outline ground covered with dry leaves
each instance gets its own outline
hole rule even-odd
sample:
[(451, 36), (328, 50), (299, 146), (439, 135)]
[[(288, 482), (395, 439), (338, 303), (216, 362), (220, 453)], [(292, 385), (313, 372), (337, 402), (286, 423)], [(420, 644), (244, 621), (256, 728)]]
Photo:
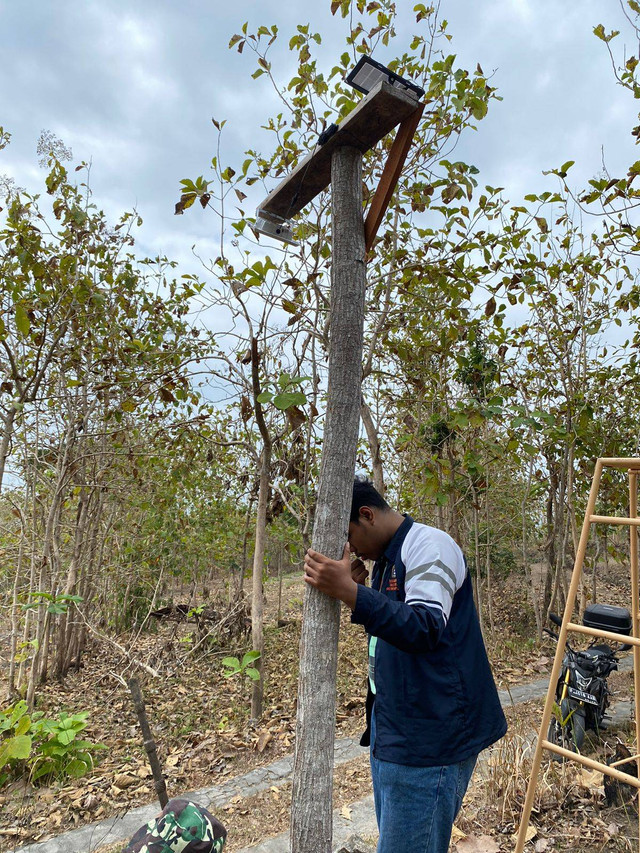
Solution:
[[(249, 648), (248, 642), (191, 653), (186, 639), (195, 627), (186, 621), (161, 620), (154, 631), (136, 637), (134, 655), (160, 672), (160, 678), (140, 675), (149, 718), (163, 764), (169, 797), (210, 786), (293, 752), (297, 669), (303, 585), (300, 575), (286, 578), (283, 601), (283, 626), (276, 625), (277, 584), (267, 583), (264, 677), (265, 711), (259, 724), (249, 724), (250, 683), (245, 679), (223, 677), (222, 657), (239, 656)], [(0, 852), (127, 811), (154, 800), (154, 791), (133, 706), (124, 680), (133, 672), (112, 646), (94, 639), (81, 668), (62, 683), (50, 683), (39, 692), (38, 707), (47, 713), (90, 711), (88, 738), (106, 745), (92, 774), (82, 779), (38, 789), (21, 779), (0, 791)], [(530, 833), (532, 851), (572, 850), (579, 844), (582, 852), (637, 850), (638, 820), (633, 792), (621, 791), (611, 806), (605, 798), (602, 775), (544, 759)], [(476, 774), (453, 838), (458, 853), (493, 853), (511, 850), (530, 773), (531, 755), (542, 708), (541, 699), (508, 709), (510, 732)], [(523, 580), (513, 576), (494, 592), (494, 632), (487, 631), (490, 654), (500, 688), (538, 679), (549, 673), (554, 652), (553, 642), (534, 643), (532, 621), (527, 616)], [(228, 853), (283, 831), (288, 826), (291, 786), (289, 781), (250, 798), (236, 798), (217, 815), (229, 829)], [(337, 738), (361, 732), (365, 696), (366, 658), (362, 630), (350, 624), (345, 612), (341, 627), (338, 670)], [(349, 805), (371, 793), (367, 760), (366, 755), (337, 769), (333, 804), (348, 818)], [(606, 760), (612, 755), (617, 740), (632, 741), (632, 731), (610, 731), (590, 745), (590, 754)], [(621, 698), (632, 698), (631, 673), (616, 674), (611, 682)], [(110, 846), (99, 853), (115, 853), (122, 845)], [(131, 637), (120, 637), (118, 642), (128, 647)]]

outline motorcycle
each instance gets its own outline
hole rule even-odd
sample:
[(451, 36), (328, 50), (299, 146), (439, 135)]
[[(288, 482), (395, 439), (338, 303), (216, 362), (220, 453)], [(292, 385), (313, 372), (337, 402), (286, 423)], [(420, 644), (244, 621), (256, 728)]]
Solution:
[[(549, 725), (547, 741), (575, 752), (580, 752), (583, 745), (586, 731), (592, 730), (599, 735), (609, 703), (611, 694), (607, 682), (608, 676), (618, 668), (618, 654), (633, 647), (627, 643), (618, 643), (615, 648), (595, 638), (585, 650), (576, 650), (567, 641), (562, 664), (561, 673), (557, 683), (552, 717)], [(620, 634), (629, 634), (631, 629), (631, 617), (628, 609), (607, 605), (591, 605), (585, 611), (583, 622), (585, 626), (598, 628)], [(561, 618), (551, 612), (548, 618), (559, 627), (563, 624)], [(548, 634), (558, 641), (559, 635), (546, 628)], [(562, 756), (552, 753), (554, 760), (563, 760)]]

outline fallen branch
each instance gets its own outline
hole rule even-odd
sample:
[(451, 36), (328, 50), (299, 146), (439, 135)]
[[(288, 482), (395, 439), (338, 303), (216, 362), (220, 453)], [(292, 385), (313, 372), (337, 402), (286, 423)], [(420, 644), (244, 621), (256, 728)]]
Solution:
[(167, 805), (168, 799), (165, 781), (157, 752), (156, 744), (151, 732), (146, 713), (144, 701), (139, 682), (135, 676), (128, 680), (129, 687), (143, 737), (143, 741), (154, 781), (154, 786), (162, 809)]
[(84, 623), (91, 633), (99, 639), (114, 647), (131, 665), (142, 669), (154, 678), (160, 678), (160, 673), (156, 670), (133, 657), (123, 646), (111, 638), (103, 634), (91, 625), (83, 614), (78, 608), (78, 612)]

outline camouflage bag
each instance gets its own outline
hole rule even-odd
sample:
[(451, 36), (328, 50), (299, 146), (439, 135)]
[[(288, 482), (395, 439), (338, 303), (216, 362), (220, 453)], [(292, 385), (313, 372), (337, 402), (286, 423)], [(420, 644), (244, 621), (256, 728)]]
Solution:
[(158, 816), (137, 831), (122, 853), (222, 853), (227, 833), (225, 827), (211, 814), (204, 808), (186, 799), (171, 799)]

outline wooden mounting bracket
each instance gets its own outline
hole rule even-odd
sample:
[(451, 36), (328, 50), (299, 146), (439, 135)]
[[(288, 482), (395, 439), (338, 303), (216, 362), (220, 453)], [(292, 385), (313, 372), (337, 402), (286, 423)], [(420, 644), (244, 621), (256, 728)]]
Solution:
[(381, 81), (340, 123), (336, 132), (322, 145), (316, 144), (313, 149), (290, 174), (286, 176), (258, 207), (263, 210), (288, 220), (302, 210), (319, 193), (329, 186), (331, 178), (331, 160), (333, 151), (340, 146), (357, 147), (363, 154), (371, 149), (385, 136), (415, 113), (420, 106), (412, 94), (394, 87), (385, 81)]
[(412, 113), (400, 123), (397, 133), (391, 148), (379, 183), (369, 208), (365, 222), (365, 252), (369, 254), (378, 230), (396, 187), (416, 130), (424, 109), (424, 103), (420, 103)]

